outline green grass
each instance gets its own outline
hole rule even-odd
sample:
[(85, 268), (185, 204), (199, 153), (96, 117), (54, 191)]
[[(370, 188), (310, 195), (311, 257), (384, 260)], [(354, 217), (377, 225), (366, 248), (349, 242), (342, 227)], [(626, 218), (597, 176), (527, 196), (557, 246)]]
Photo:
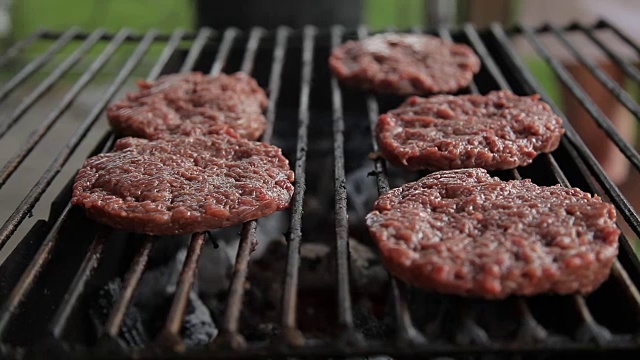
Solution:
[(22, 0), (14, 2), (12, 13), (15, 36), (21, 38), (40, 28), (62, 31), (72, 26), (79, 26), (86, 30), (90, 30), (102, 27), (112, 31), (127, 27), (142, 31), (152, 28), (169, 31), (177, 27), (191, 28), (193, 22), (192, 7), (192, 1), (182, 0), (98, 0), (94, 1), (86, 0)]
[(406, 29), (416, 25), (423, 25), (425, 10), (424, 5), (424, 1), (420, 0), (398, 0), (394, 1), (382, 0), (368, 0), (364, 16), (365, 20), (373, 31), (383, 30), (385, 27), (394, 26), (400, 29)]

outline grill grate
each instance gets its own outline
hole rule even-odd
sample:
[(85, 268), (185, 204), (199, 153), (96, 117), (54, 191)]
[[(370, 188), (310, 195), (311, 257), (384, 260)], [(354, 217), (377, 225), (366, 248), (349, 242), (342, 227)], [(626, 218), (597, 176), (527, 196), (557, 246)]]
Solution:
[[(608, 281), (591, 296), (546, 296), (491, 302), (427, 294), (390, 278), (388, 300), (381, 301), (389, 314), (378, 320), (393, 330), (380, 336), (368, 336), (359, 323), (350, 262), (350, 220), (348, 216), (348, 175), (356, 156), (352, 148), (378, 152), (373, 131), (379, 113), (398, 104), (398, 99), (363, 94), (341, 87), (324, 66), (329, 51), (347, 39), (369, 36), (365, 26), (352, 33), (337, 25), (325, 30), (309, 26), (299, 31), (283, 27), (271, 32), (256, 27), (247, 33), (232, 28), (220, 33), (205, 28), (192, 35), (179, 29), (166, 36), (153, 30), (139, 36), (126, 29), (111, 35), (100, 29), (88, 34), (74, 28), (61, 34), (39, 31), (17, 43), (0, 57), (0, 66), (5, 66), (37, 44), (50, 45), (0, 87), (0, 101), (6, 101), (40, 75), (45, 75), (0, 123), (0, 145), (9, 138), (13, 127), (24, 123), (34, 109), (102, 44), (101, 51), (41, 121), (36, 123), (23, 144), (14, 148), (0, 171), (0, 189), (6, 191), (13, 176), (33, 161), (32, 154), (68, 114), (77, 100), (127, 46), (135, 45), (101, 95), (0, 229), (0, 249), (5, 249), (31, 224), (31, 228), (0, 268), (2, 304), (0, 311), (0, 352), (10, 358), (51, 351), (60, 357), (107, 354), (126, 355), (174, 354), (227, 357), (324, 356), (351, 356), (385, 354), (395, 357), (414, 356), (533, 353), (542, 354), (612, 350), (640, 350), (640, 265), (625, 236), (620, 236), (621, 252)], [(254, 76), (270, 91), (266, 128), (262, 141), (280, 144), (294, 166), (296, 178), (288, 228), (286, 262), (281, 278), (280, 332), (271, 342), (247, 339), (240, 320), (246, 309), (252, 252), (258, 240), (258, 221), (243, 224), (226, 303), (218, 322), (220, 333), (209, 346), (187, 350), (180, 333), (201, 254), (213, 234), (200, 233), (191, 235), (174, 294), (158, 335), (142, 350), (123, 349), (116, 340), (144, 273), (151, 265), (160, 237), (125, 234), (94, 224), (69, 204), (69, 184), (53, 190), (54, 179), (66, 168), (76, 169), (83, 144), (97, 141), (88, 137), (100, 124), (104, 108), (137, 78), (137, 69), (149, 58), (153, 63), (146, 78), (150, 81), (165, 73), (204, 70), (212, 74), (236, 69)], [(559, 114), (559, 110), (539, 86), (514, 51), (510, 35), (523, 35), (638, 171), (640, 168), (638, 152), (626, 143), (559, 61), (550, 54), (538, 37), (541, 33), (553, 35), (637, 118), (640, 114), (640, 107), (627, 93), (589, 61), (565, 37), (570, 31), (583, 34), (620, 66), (628, 77), (640, 83), (640, 72), (601, 41), (596, 34), (606, 29), (640, 54), (639, 46), (609, 23), (602, 21), (590, 27), (575, 24), (562, 28), (547, 25), (537, 29), (519, 25), (506, 31), (497, 24), (480, 32), (468, 24), (452, 34), (446, 27), (435, 31), (443, 40), (469, 43), (480, 57), (484, 67), (467, 92), (480, 93), (506, 88), (520, 94), (540, 93)], [(613, 184), (565, 118), (566, 135), (556, 153), (540, 156), (531, 166), (499, 174), (503, 179), (530, 177), (537, 183), (576, 186), (612, 201), (633, 233), (640, 237), (640, 220), (628, 201)], [(315, 237), (332, 240), (335, 254), (334, 304), (335, 318), (325, 320), (336, 327), (322, 336), (306, 329), (300, 289), (301, 245)], [(89, 294), (115, 276), (125, 279), (101, 334), (86, 336), (86, 311)], [(319, 157), (332, 157), (328, 171), (333, 171), (330, 232), (310, 227), (309, 198), (328, 196), (316, 177), (325, 177)], [(381, 158), (371, 161), (379, 194), (388, 191), (395, 178)], [(45, 193), (58, 191), (47, 220), (27, 220)], [(90, 154), (109, 151), (116, 137), (107, 131)], [(365, 122), (368, 134), (357, 134), (358, 124)], [(157, 57), (149, 50), (159, 45), (165, 46)], [(71, 47), (74, 51), (65, 57), (62, 51)]]

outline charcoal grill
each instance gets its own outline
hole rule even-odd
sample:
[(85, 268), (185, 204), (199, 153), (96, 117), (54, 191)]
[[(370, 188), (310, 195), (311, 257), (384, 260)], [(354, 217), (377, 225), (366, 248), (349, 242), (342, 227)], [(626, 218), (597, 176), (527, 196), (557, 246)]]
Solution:
[[(240, 358), (389, 356), (394, 358), (447, 356), (460, 357), (492, 354), (497, 357), (565, 357), (571, 353), (597, 356), (608, 350), (620, 354), (640, 350), (640, 264), (624, 234), (620, 238), (620, 253), (609, 280), (590, 296), (541, 296), (492, 302), (425, 293), (390, 279), (379, 319), (389, 330), (376, 335), (368, 334), (357, 317), (350, 278), (348, 197), (351, 192), (345, 177), (359, 164), (371, 165), (371, 181), (381, 194), (389, 189), (390, 176), (384, 161), (368, 154), (378, 151), (371, 131), (379, 113), (399, 104), (400, 99), (374, 96), (341, 87), (325, 66), (331, 49), (348, 39), (367, 37), (367, 29), (347, 30), (339, 26), (323, 29), (309, 26), (298, 30), (281, 27), (273, 31), (255, 28), (245, 32), (231, 28), (219, 32), (204, 28), (191, 35), (180, 29), (165, 35), (152, 30), (139, 36), (126, 29), (112, 35), (100, 29), (88, 34), (74, 28), (62, 33), (39, 31), (21, 41), (0, 56), (0, 66), (11, 66), (13, 59), (34, 48), (43, 50), (0, 87), (0, 102), (21, 93), (26, 94), (15, 107), (4, 113), (0, 128), (0, 144), (10, 141), (12, 128), (27, 125), (32, 131), (22, 144), (8, 148), (8, 158), (0, 170), (0, 186), (7, 192), (13, 177), (34, 160), (30, 156), (51, 135), (59, 147), (40, 177), (0, 228), (0, 245), (6, 252), (10, 243), (18, 244), (0, 267), (0, 350), (5, 358), (41, 356), (70, 357), (100, 356), (178, 356)], [(148, 80), (169, 73), (197, 70), (213, 73), (240, 71), (252, 74), (269, 91), (268, 124), (262, 140), (281, 146), (296, 172), (295, 193), (289, 215), (286, 268), (277, 281), (282, 283), (279, 330), (270, 341), (253, 341), (246, 337), (241, 322), (252, 277), (249, 267), (256, 238), (257, 221), (244, 224), (222, 315), (216, 320), (221, 333), (207, 346), (186, 349), (179, 333), (202, 249), (209, 244), (209, 234), (193, 234), (172, 301), (158, 335), (141, 349), (126, 349), (117, 341), (126, 311), (159, 240), (155, 237), (121, 233), (95, 224), (69, 203), (71, 182), (55, 184), (58, 173), (73, 173), (87, 155), (108, 151), (116, 138), (109, 131), (97, 138), (94, 133), (105, 128), (104, 107), (132, 87), (144, 68), (149, 67)], [(496, 24), (480, 31), (468, 24), (453, 32), (444, 27), (427, 32), (471, 45), (482, 59), (482, 69), (466, 92), (483, 93), (497, 89), (510, 89), (519, 94), (541, 93), (547, 102), (551, 102), (513, 49), (512, 35), (523, 35), (633, 165), (634, 170), (640, 170), (640, 156), (620, 135), (539, 39), (540, 33), (555, 36), (639, 119), (640, 106), (565, 39), (568, 33), (582, 33), (623, 69), (629, 78), (640, 83), (640, 72), (598, 39), (597, 32), (609, 31), (640, 54), (640, 47), (608, 22), (602, 21), (592, 25), (573, 24), (561, 28), (547, 25), (534, 29), (520, 24), (507, 30)], [(636, 236), (640, 236), (640, 219), (628, 201), (606, 175), (566, 120), (566, 135), (554, 154), (540, 156), (530, 166), (496, 174), (505, 179), (528, 177), (538, 184), (572, 186), (600, 195), (615, 204), (621, 218)], [(331, 308), (319, 333), (304, 318), (299, 289), (300, 245), (311, 239), (322, 239), (334, 246), (336, 274), (326, 307)], [(101, 332), (95, 332), (87, 322), (87, 304), (92, 293), (116, 276), (123, 279), (123, 288)], [(96, 77), (109, 83), (70, 136), (54, 131)], [(31, 118), (29, 111), (51, 96), (56, 100), (44, 120)], [(311, 195), (325, 199), (331, 216), (319, 216), (308, 208)], [(29, 217), (43, 195), (51, 197), (49, 210), (41, 219)], [(66, 91), (61, 98), (51, 94), (51, 89), (62, 86)], [(328, 178), (331, 195), (323, 192)], [(63, 85), (69, 78), (75, 81), (71, 87)]]

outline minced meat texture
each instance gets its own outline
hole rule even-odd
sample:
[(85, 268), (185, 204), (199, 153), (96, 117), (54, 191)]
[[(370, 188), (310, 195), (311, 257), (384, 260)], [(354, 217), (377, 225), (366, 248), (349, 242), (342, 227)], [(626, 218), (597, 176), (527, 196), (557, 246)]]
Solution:
[(116, 142), (114, 152), (97, 155), (87, 160), (75, 179), (72, 202), (85, 208), (89, 217), (118, 229), (140, 233), (162, 235), (191, 233), (234, 225), (265, 216), (288, 207), (293, 190), (294, 173), (290, 170), (288, 162), (277, 147), (240, 138), (230, 130), (226, 129), (222, 132), (204, 137), (170, 137), (153, 141), (136, 138), (123, 138)]
[(236, 73), (231, 75), (221, 74), (213, 77), (195, 71), (194, 73), (178, 74), (163, 76), (156, 81), (138, 81), (139, 91), (129, 94), (123, 99), (110, 106), (107, 110), (107, 115), (111, 125), (121, 135), (155, 139), (167, 135), (206, 135), (222, 125), (230, 127), (243, 138), (255, 140), (261, 136), (267, 123), (262, 111), (267, 107), (267, 98), (264, 91), (252, 77), (242, 73)]
[(415, 95), (433, 93), (452, 93), (468, 86), (480, 68), (480, 61), (471, 48), (466, 45), (448, 43), (434, 36), (414, 34), (380, 34), (358, 41), (349, 41), (334, 50), (330, 56), (329, 63), (331, 70), (340, 81), (351, 86), (380, 93), (388, 93), (400, 95)]
[(461, 96), (441, 95), (428, 98), (411, 97), (400, 107), (380, 116), (376, 128), (377, 141), (383, 156), (394, 165), (406, 167), (413, 170), (442, 170), (479, 167), (489, 170), (510, 169), (530, 164), (539, 153), (547, 153), (556, 149), (564, 132), (561, 118), (554, 114), (550, 107), (539, 99), (539, 95), (527, 96), (518, 96), (508, 91), (495, 91), (484, 95), (465, 95)]
[(558, 185), (549, 187), (537, 186), (529, 180), (502, 181), (491, 177), (484, 169), (465, 169), (438, 172), (390, 191), (380, 197), (366, 220), (371, 234), (377, 243), (387, 269), (395, 276), (414, 286), (437, 292), (494, 299), (515, 295), (589, 293), (607, 279), (618, 251), (618, 236), (620, 232), (615, 224), (616, 214), (614, 207), (576, 188), (565, 188)]

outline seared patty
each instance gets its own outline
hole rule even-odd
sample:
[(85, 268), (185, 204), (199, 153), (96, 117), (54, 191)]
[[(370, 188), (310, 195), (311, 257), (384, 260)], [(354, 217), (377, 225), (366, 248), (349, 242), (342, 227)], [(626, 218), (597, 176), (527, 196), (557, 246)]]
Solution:
[(252, 140), (258, 139), (263, 132), (266, 125), (266, 120), (262, 113), (267, 104), (267, 98), (263, 89), (259, 87), (255, 80), (246, 74), (236, 73), (231, 75), (221, 74), (214, 77), (195, 72), (184, 74), (166, 75), (153, 82), (143, 81), (138, 82), (140, 90), (131, 94), (107, 108), (107, 115), (112, 127), (122, 135), (154, 139), (167, 135), (206, 135), (222, 125), (228, 126), (242, 137)]
[(547, 104), (539, 100), (539, 95), (527, 96), (518, 96), (508, 91), (496, 91), (483, 95), (469, 95), (459, 96), (443, 95), (427, 98), (411, 97), (400, 107), (380, 116), (376, 128), (377, 141), (384, 157), (396, 166), (405, 166), (413, 170), (425, 169), (432, 170), (441, 170), (478, 167), (490, 170), (509, 169), (530, 164), (539, 153), (551, 152), (557, 148), (564, 132), (562, 121)]
[(274, 146), (239, 138), (234, 132), (227, 131), (205, 137), (173, 137), (152, 141), (135, 138), (124, 138), (116, 142), (114, 152), (95, 156), (87, 160), (75, 179), (72, 202), (85, 208), (89, 217), (118, 229), (147, 234), (185, 234), (238, 224), (270, 214), (288, 207), (293, 190), (294, 173), (290, 170), (287, 159), (282, 156), (280, 149)]
[(414, 95), (432, 93), (451, 93), (468, 86), (480, 68), (480, 61), (471, 48), (463, 44), (454, 44), (448, 43), (439, 38), (427, 35), (409, 34), (380, 34), (358, 41), (349, 41), (334, 50), (329, 60), (330, 67), (337, 78), (348, 85), (380, 93), (388, 93), (400, 95)]
[(386, 266), (391, 273), (411, 285), (438, 292), (488, 298), (502, 298), (512, 295), (531, 295), (549, 292), (562, 294), (591, 292), (606, 280), (618, 252), (618, 229), (615, 224), (616, 214), (614, 207), (578, 189), (558, 186), (544, 187), (535, 185), (529, 180), (515, 180), (506, 182), (491, 177), (481, 168), (438, 172), (390, 191), (379, 198), (366, 220), (371, 234), (377, 243)]

